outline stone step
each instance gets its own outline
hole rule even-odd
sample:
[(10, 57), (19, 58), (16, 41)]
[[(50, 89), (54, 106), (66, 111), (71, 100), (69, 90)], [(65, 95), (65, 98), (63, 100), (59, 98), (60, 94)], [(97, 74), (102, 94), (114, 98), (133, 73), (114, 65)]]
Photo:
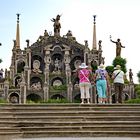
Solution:
[(7, 106), (0, 106), (0, 110), (1, 112), (4, 111), (27, 111), (34, 110), (43, 111), (45, 110), (50, 111), (48, 110), (53, 111), (59, 111), (63, 110), (61, 111), (67, 110), (71, 111), (72, 110), (78, 111), (82, 110), (83, 111), (88, 110), (92, 110), (96, 111), (101, 110), (106, 110), (108, 111), (115, 110), (113, 111), (118, 110), (120, 111), (133, 110), (131, 111), (136, 110), (140, 111), (140, 105), (131, 106), (129, 105), (97, 105), (93, 104), (87, 105), (80, 105), (78, 104), (70, 106), (69, 104), (64, 105), (60, 105), (56, 106), (52, 104), (52, 106), (48, 104), (44, 105), (37, 105), (39, 106), (33, 105), (18, 105), (20, 106), (14, 105), (10, 105), (13, 107)]
[(42, 136), (48, 137), (52, 136), (53, 137), (72, 137), (99, 136), (125, 136), (140, 137), (140, 105), (125, 105), (119, 104), (113, 105), (115, 104), (109, 105), (98, 105), (92, 104), (88, 105), (86, 104), (82, 105), (78, 104), (47, 104), (45, 105), (6, 105), (0, 106), (0, 136), (6, 135), (15, 135), (19, 135), (23, 137), (44, 137)]
[(29, 116), (49, 116), (47, 117), (52, 116), (84, 116), (82, 117), (91, 116), (118, 116), (119, 118), (120, 114), (122, 116), (140, 116), (140, 112), (138, 111), (76, 111), (78, 112), (74, 111), (68, 111), (64, 112), (66, 111), (60, 112), (35, 112), (29, 111), (31, 112), (16, 112), (10, 113), (8, 112), (4, 113), (0, 113), (0, 115), (1, 117), (8, 116), (12, 118), (14, 117), (15, 118), (19, 118), (20, 116), (24, 117)]
[(110, 126), (106, 125), (96, 125), (92, 126), (50, 126), (38, 127), (32, 126), (34, 127), (12, 127), (14, 128), (8, 127), (0, 127), (0, 132), (17, 133), (21, 132), (34, 131), (74, 131), (72, 130), (79, 131), (113, 131), (111, 130), (116, 131), (139, 131), (140, 129), (140, 125), (135, 126), (135, 127), (132, 125), (117, 125), (115, 126), (111, 125), (113, 126), (108, 125)]
[(108, 136), (113, 137), (139, 137), (140, 135), (140, 131), (34, 131), (36, 132), (32, 131), (26, 131), (28, 132), (24, 132), (23, 137), (26, 138), (30, 138), (45, 137), (110, 137)]
[[(112, 116), (110, 115), (120, 116), (120, 115), (124, 116), (128, 115), (126, 116), (140, 116), (140, 111), (128, 111), (130, 110), (124, 111), (107, 111), (101, 110), (103, 111), (98, 110), (100, 111), (95, 111), (91, 110), (90, 112), (90, 110), (86, 111), (73, 111), (65, 110), (60, 112), (52, 111), (41, 111), (43, 112), (39, 111), (40, 112), (36, 111), (32, 111), (32, 110), (29, 112), (13, 112), (12, 114), (15, 116), (21, 116), (19, 115), (26, 116), (37, 116), (38, 114), (42, 116), (44, 115), (45, 116), (59, 116), (57, 115), (62, 116), (88, 116), (86, 115), (90, 116), (99, 115), (97, 116), (101, 115)], [(3, 113), (0, 113), (1, 117), (3, 115), (9, 115), (9, 113), (7, 112)]]
[(7, 127), (0, 127), (0, 132), (6, 132), (13, 133), (11, 132), (16, 133), (21, 133), (20, 130), (20, 128), (18, 127), (9, 127), (5, 126)]
[(0, 123), (0, 127), (6, 127), (4, 126), (11, 127), (23, 127), (38, 126), (43, 126), (41, 127), (48, 126), (86, 126), (101, 125), (111, 125), (109, 126), (115, 125), (113, 126), (118, 125), (128, 125), (132, 124), (131, 125), (133, 124), (134, 127), (140, 125), (140, 121), (117, 121), (119, 120), (113, 121), (87, 121), (71, 122), (73, 121), (69, 122), (65, 122), (57, 121), (52, 122), (36, 121), (28, 121), (24, 120), (26, 121), (1, 121)]
[(138, 125), (134, 127), (133, 123), (132, 125), (101, 125), (85, 126), (50, 126), (38, 127), (32, 126), (34, 127), (20, 127), (20, 128), (23, 132), (32, 131), (55, 131), (53, 132), (58, 131), (74, 131), (72, 130), (79, 131), (139, 131), (140, 129), (140, 125)]
[(140, 116), (133, 116), (135, 115), (129, 116), (112, 116), (114, 115), (110, 116), (96, 116), (98, 115), (94, 116), (96, 115), (92, 116), (42, 116), (39, 114), (35, 116), (23, 116), (13, 117), (9, 116), (3, 117), (5, 116), (0, 116), (0, 122), (3, 121), (27, 121), (25, 120), (32, 121), (47, 121), (51, 122), (54, 121), (58, 121), (65, 122), (65, 121), (69, 122), (73, 121), (71, 122), (76, 121), (74, 122), (81, 121), (111, 121), (109, 120), (115, 121), (119, 119), (121, 121), (138, 121), (140, 120)]
[(26, 127), (35, 126), (43, 126), (41, 127), (48, 126), (86, 126), (101, 125), (111, 125), (109, 126), (116, 125), (128, 125), (132, 124), (131, 125), (133, 124), (133, 126), (138, 126), (140, 125), (140, 121), (87, 121), (71, 122), (60, 122), (62, 121), (55, 122), (57, 121), (53, 122), (49, 122), (37, 121), (21, 121), (23, 122), (19, 122), (17, 125), (17, 127), (22, 127), (22, 126)]
[(23, 132), (17, 131), (12, 132), (14, 131), (7, 131), (9, 132), (4, 131), (0, 131), (0, 140), (2, 140), (1, 137), (3, 135), (10, 136), (14, 137), (12, 136), (17, 137), (21, 137), (23, 134)]

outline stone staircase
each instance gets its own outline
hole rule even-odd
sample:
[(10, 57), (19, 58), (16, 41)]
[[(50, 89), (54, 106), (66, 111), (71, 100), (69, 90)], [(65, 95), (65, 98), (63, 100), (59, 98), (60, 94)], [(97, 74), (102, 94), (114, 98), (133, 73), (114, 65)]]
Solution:
[(15, 105), (0, 105), (0, 137), (5, 136), (20, 138), (46, 137), (140, 137), (140, 105), (133, 105), (123, 104), (125, 105), (117, 104), (108, 104), (104, 105), (90, 104), (91, 105), (86, 104), (82, 105), (78, 104), (50, 104), (40, 105), (36, 104), (30, 105)]

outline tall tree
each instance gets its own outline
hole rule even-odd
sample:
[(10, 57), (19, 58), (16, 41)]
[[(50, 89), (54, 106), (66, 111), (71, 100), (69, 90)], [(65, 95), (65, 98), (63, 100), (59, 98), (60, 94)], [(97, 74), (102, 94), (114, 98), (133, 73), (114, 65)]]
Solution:
[(140, 84), (140, 70), (137, 74), (138, 80)]
[(0, 59), (0, 64), (2, 61), (2, 59)]
[(126, 73), (127, 72), (126, 65), (126, 61), (127, 63), (126, 59), (120, 57), (116, 57), (113, 61), (114, 68), (116, 65), (120, 65), (123, 72)]

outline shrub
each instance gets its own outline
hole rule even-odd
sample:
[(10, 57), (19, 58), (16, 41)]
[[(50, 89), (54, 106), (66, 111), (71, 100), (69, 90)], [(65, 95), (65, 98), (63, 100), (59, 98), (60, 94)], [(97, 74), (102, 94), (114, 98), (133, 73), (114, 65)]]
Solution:
[(0, 98), (0, 103), (7, 103), (7, 100)]
[(35, 104), (36, 102), (31, 100), (27, 100), (26, 103), (29, 104)]
[(40, 103), (68, 103), (70, 102), (66, 99), (62, 98), (63, 99), (50, 99), (47, 101), (43, 101)]
[(140, 90), (140, 85), (137, 85), (135, 88), (135, 92), (137, 92), (137, 90)]
[(140, 98), (135, 98), (137, 99), (132, 99), (125, 101), (125, 103), (136, 104), (136, 103), (140, 104)]

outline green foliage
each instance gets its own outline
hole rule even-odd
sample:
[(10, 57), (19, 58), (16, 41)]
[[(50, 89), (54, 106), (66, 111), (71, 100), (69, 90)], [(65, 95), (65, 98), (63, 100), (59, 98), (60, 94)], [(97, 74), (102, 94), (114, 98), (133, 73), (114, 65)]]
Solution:
[(140, 97), (140, 89), (136, 91), (136, 93), (138, 96), (139, 99)]
[(31, 100), (27, 100), (26, 103), (29, 104), (35, 104), (36, 102)]
[(55, 76), (65, 77), (65, 73), (64, 72), (58, 73), (52, 73), (54, 72), (50, 73), (50, 78), (57, 77)]
[(0, 59), (0, 63), (2, 63), (2, 59)]
[(58, 86), (51, 86), (50, 89), (51, 90), (63, 91), (67, 90), (67, 86), (65, 85), (62, 85)]
[(138, 85), (135, 87), (135, 91), (136, 93), (139, 89), (140, 91), (140, 85)]
[(68, 103), (70, 102), (66, 99), (62, 98), (63, 99), (60, 98), (58, 99), (50, 99), (47, 101), (43, 101), (40, 103)]
[(112, 75), (112, 74), (114, 70), (114, 66), (108, 66), (107, 65), (106, 70), (108, 73), (111, 79)]
[(8, 102), (4, 99), (0, 98), (0, 103), (3, 103), (1, 104), (6, 103)]
[(124, 83), (127, 84), (131, 83), (129, 82), (128, 79), (124, 79)]
[(114, 68), (116, 65), (120, 65), (121, 66), (121, 70), (125, 73), (127, 72), (126, 65), (126, 61), (127, 63), (126, 59), (120, 57), (116, 57), (113, 61)]
[(140, 104), (140, 98), (135, 98), (137, 99), (131, 99), (124, 102), (126, 103), (135, 104), (137, 104), (135, 103)]
[(140, 98), (140, 85), (137, 85), (134, 89), (135, 93), (139, 96), (137, 97)]
[(97, 65), (95, 65), (91, 64), (92, 71), (95, 72), (97, 69), (98, 68)]
[(16, 87), (12, 85), (13, 86), (8, 87), (11, 89), (16, 89), (18, 87)]
[(81, 99), (76, 99), (75, 98), (74, 103), (80, 103), (81, 101)]
[(140, 70), (137, 74), (138, 80), (140, 84)]

